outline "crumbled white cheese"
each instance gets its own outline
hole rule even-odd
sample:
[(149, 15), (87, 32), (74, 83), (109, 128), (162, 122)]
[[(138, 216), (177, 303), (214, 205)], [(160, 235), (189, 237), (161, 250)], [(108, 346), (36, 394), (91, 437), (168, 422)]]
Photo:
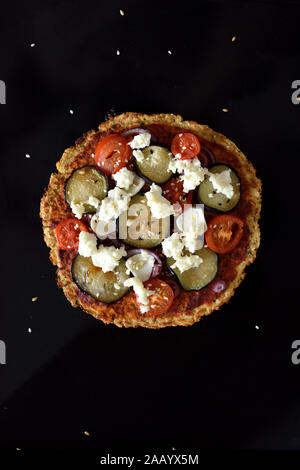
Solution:
[(88, 198), (87, 204), (88, 204), (96, 208), (97, 209), (100, 203), (100, 200), (97, 198), (93, 196), (89, 196), (89, 200)]
[(186, 255), (184, 256), (177, 257), (175, 263), (170, 267), (173, 268), (173, 269), (177, 267), (180, 271), (181, 273), (192, 268), (199, 267), (199, 266), (203, 261), (203, 259), (197, 255)]
[(166, 257), (171, 257), (175, 259), (179, 256), (180, 256), (184, 247), (184, 246), (179, 233), (178, 232), (174, 232), (171, 236), (167, 238), (162, 242), (162, 246), (163, 252)]
[(147, 199), (147, 203), (151, 210), (153, 216), (158, 219), (167, 217), (174, 213), (174, 209), (171, 204), (167, 199), (162, 196), (162, 188), (154, 183), (151, 186), (150, 191), (145, 193)]
[(130, 200), (130, 196), (122, 189), (116, 187), (112, 190), (108, 191), (107, 197), (103, 199), (100, 207), (98, 215), (98, 219), (102, 222), (107, 222), (113, 219), (117, 219), (121, 213), (127, 210)]
[(145, 180), (137, 175), (135, 174), (133, 182), (130, 186), (126, 191), (126, 192), (129, 196), (133, 196), (139, 192), (141, 190), (145, 183)]
[(82, 231), (81, 231), (79, 235), (79, 253), (81, 256), (88, 257), (92, 256), (93, 254), (97, 252), (97, 239), (95, 235), (88, 232)]
[(181, 160), (177, 158), (172, 159), (169, 165), (168, 169), (174, 173), (180, 173), (184, 172), (180, 178), (183, 182), (183, 191), (186, 193), (196, 188), (204, 179), (205, 175), (209, 173), (207, 169), (202, 167), (199, 160), (196, 156), (195, 158), (186, 160)]
[(129, 144), (130, 145), (132, 149), (139, 149), (144, 148), (150, 145), (151, 138), (151, 134), (149, 133), (143, 133), (136, 135), (133, 139)]
[(71, 202), (70, 206), (72, 211), (74, 214), (76, 218), (81, 219), (84, 212), (85, 212), (85, 208), (83, 203), (76, 204), (78, 203)]
[(116, 248), (113, 246), (106, 246), (100, 245), (97, 250), (92, 256), (92, 261), (94, 265), (101, 268), (104, 273), (114, 270), (118, 265), (121, 258), (126, 255), (126, 251), (123, 245), (121, 248)]
[(148, 305), (149, 301), (148, 297), (153, 294), (154, 294), (154, 291), (148, 290), (150, 289), (145, 288), (142, 281), (136, 277), (132, 277), (124, 281), (124, 286), (133, 287), (135, 293), (137, 297), (138, 302), (144, 305)]
[(116, 181), (116, 185), (121, 188), (128, 190), (130, 186), (131, 186), (133, 182), (135, 177), (135, 173), (134, 172), (127, 169), (127, 167), (124, 167), (121, 169), (116, 173), (112, 175), (112, 180)]
[(133, 153), (133, 155), (137, 161), (141, 163), (141, 161), (142, 163), (145, 157), (142, 151), (140, 150), (134, 150)]
[(162, 242), (162, 246), (163, 252), (166, 257), (172, 257), (175, 261), (171, 268), (179, 267), (177, 268), (182, 272), (194, 267), (198, 267), (203, 261), (203, 259), (197, 255), (183, 255), (182, 253), (185, 246), (185, 238), (181, 236), (178, 232), (174, 232), (171, 236), (167, 238)]
[(204, 237), (200, 235), (196, 232), (191, 230), (184, 233), (183, 240), (185, 247), (192, 253), (202, 248), (204, 243)]
[(232, 198), (233, 194), (234, 194), (233, 187), (231, 183), (231, 178), (230, 174), (232, 170), (228, 169), (220, 173), (216, 173), (212, 174), (211, 172), (209, 179), (212, 183), (212, 185), (214, 189), (217, 193), (221, 193), (225, 195), (228, 199)]

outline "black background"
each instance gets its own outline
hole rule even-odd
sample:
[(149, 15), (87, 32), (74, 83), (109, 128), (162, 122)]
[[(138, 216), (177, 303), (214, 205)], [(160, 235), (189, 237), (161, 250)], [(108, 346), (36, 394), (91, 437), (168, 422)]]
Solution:
[[(292, 342), (300, 337), (297, 263), (300, 140), (299, 135), (300, 106), (291, 103), (292, 82), (300, 78), (299, 4), (292, 2), (184, 2), (178, 7), (174, 2), (110, 1), (73, 2), (68, 0), (1, 4), (0, 79), (6, 82), (7, 103), (0, 106), (1, 168), (1, 294), (0, 337), (7, 347), (7, 365), (0, 365), (0, 447), (4, 449), (95, 449), (101, 456), (106, 450), (121, 449), (214, 449), (300, 449), (300, 367), (291, 363)], [(170, 112), (209, 125), (235, 142), (254, 164), (263, 183), (262, 241), (257, 259), (229, 304), (192, 327), (169, 328), (156, 331), (125, 329), (104, 325), (71, 306), (56, 285), (54, 268), (48, 258), (48, 250), (43, 241), (39, 213), (39, 201), (62, 151), (86, 131), (97, 126), (111, 109), (115, 111)]]

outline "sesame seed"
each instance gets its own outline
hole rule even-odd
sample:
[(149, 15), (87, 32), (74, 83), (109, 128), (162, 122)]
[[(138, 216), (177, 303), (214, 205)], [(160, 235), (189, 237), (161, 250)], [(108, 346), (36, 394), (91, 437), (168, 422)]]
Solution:
[(32, 332), (31, 328), (28, 328), (28, 332), (31, 333)]
[(74, 113), (74, 112), (71, 108), (69, 111), (72, 116)]
[(227, 108), (223, 108), (222, 111), (226, 113), (228, 112), (228, 109)]
[(94, 152), (93, 154), (92, 152), (91, 157), (94, 158), (95, 156)]
[(86, 436), (90, 436), (90, 433), (88, 431), (84, 431), (84, 433)]
[(120, 51), (118, 50), (117, 49), (116, 54), (119, 56), (120, 55)]
[(171, 55), (172, 55), (172, 53), (169, 49), (168, 51), (168, 54)]
[(17, 447), (16, 450), (18, 451), (22, 451), (20, 450), (22, 449)]
[(257, 325), (255, 325), (255, 327), (258, 331), (259, 330), (259, 326)]
[(30, 46), (31, 48), (35, 47), (35, 43), (31, 43)]
[(34, 302), (38, 300), (38, 297), (37, 296), (32, 298), (32, 302)]
[(30, 155), (29, 154), (25, 154), (25, 155), (26, 158), (30, 158)]
[(120, 10), (120, 15), (123, 16), (126, 14), (124, 12), (121, 8)]
[(234, 42), (236, 40), (236, 36), (233, 36), (232, 38), (232, 42)]

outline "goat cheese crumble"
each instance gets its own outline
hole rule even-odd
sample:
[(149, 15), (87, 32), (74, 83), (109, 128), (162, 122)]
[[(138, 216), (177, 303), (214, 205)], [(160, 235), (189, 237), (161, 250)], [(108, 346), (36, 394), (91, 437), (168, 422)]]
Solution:
[(149, 133), (142, 133), (137, 135), (136, 135), (129, 144), (129, 146), (133, 149), (139, 149), (147, 147), (150, 145), (151, 138), (151, 134)]
[(116, 173), (112, 175), (112, 179), (116, 182), (116, 185), (120, 188), (122, 188), (128, 190), (130, 186), (131, 186), (133, 182), (135, 177), (135, 173), (134, 172), (127, 169), (127, 167), (124, 167), (121, 169)]
[[(124, 281), (124, 286), (130, 287), (132, 286), (135, 293), (137, 297), (138, 302), (142, 304), (144, 304), (139, 307), (147, 306), (149, 303), (148, 297), (153, 294), (154, 294), (154, 291), (148, 290), (150, 289), (145, 288), (142, 281), (136, 277), (132, 277)], [(146, 310), (148, 312), (149, 306), (147, 310), (140, 308), (140, 309), (143, 314)]]
[(150, 191), (146, 192), (145, 194), (147, 201), (147, 203), (151, 210), (152, 215), (156, 218), (159, 219), (167, 217), (170, 215), (174, 214), (174, 209), (171, 204), (166, 198), (162, 196), (162, 188), (154, 183), (151, 186)]
[(220, 173), (213, 173), (215, 174), (210, 173), (209, 179), (211, 182), (214, 189), (217, 193), (221, 193), (225, 195), (228, 199), (232, 198), (232, 197), (234, 193), (233, 187), (231, 183), (230, 169), (227, 169)]

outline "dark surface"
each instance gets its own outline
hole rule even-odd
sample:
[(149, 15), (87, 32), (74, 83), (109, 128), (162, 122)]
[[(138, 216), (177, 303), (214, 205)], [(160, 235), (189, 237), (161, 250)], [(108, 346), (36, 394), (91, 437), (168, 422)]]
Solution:
[[(51, 1), (1, 6), (0, 58), (0, 79), (6, 81), (7, 105), (0, 105), (2, 174), (1, 178), (2, 248), (0, 336), (7, 346), (7, 365), (0, 365), (0, 446), (4, 448), (29, 448), (108, 449), (128, 446), (132, 448), (257, 449), (300, 449), (300, 367), (291, 363), (291, 343), (300, 337), (297, 261), (298, 233), (296, 226), (300, 145), (299, 132), (300, 107), (291, 102), (291, 83), (300, 77), (299, 26), (300, 8), (293, 2), (196, 2), (184, 2), (180, 9), (167, 2), (93, 2)], [(245, 153), (255, 166), (264, 186), (261, 245), (256, 262), (249, 268), (246, 278), (228, 305), (192, 327), (149, 331), (141, 329), (121, 330), (113, 326), (106, 326), (71, 306), (56, 285), (55, 270), (48, 260), (48, 250), (43, 241), (39, 216), (39, 200), (61, 153), (88, 129), (97, 127), (111, 108), (116, 111), (171, 112), (208, 125), (232, 139)]]

